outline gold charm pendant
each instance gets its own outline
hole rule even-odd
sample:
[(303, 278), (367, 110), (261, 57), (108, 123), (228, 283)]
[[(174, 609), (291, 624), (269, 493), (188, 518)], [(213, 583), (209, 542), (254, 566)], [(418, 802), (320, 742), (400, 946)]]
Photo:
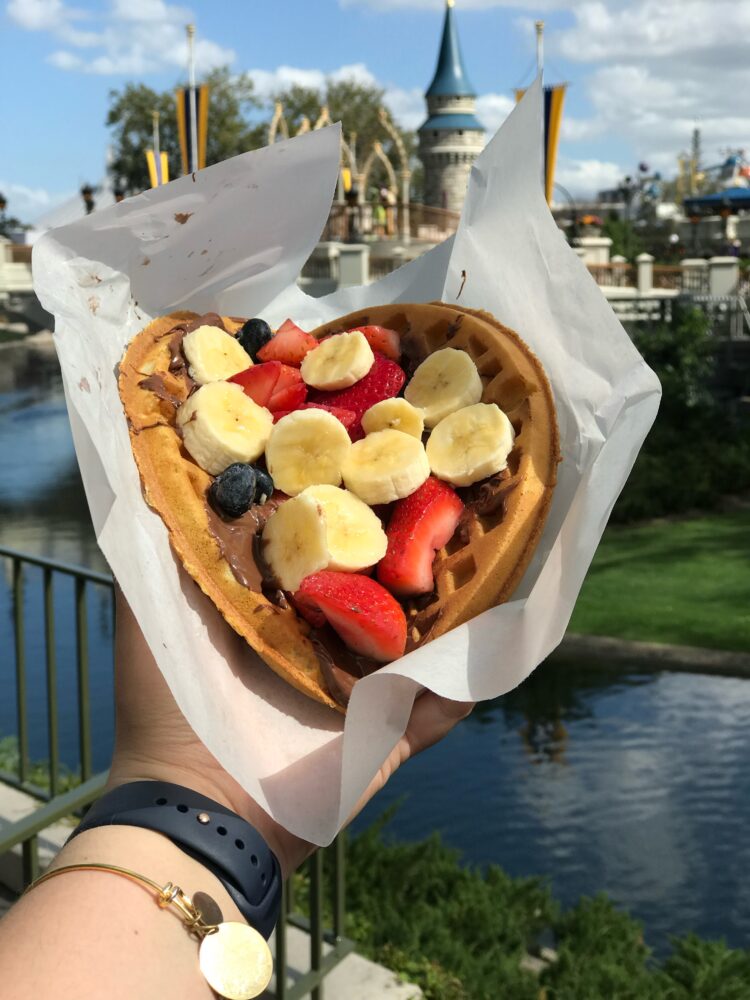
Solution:
[(199, 960), (201, 972), (212, 989), (227, 1000), (251, 1000), (261, 995), (270, 983), (273, 967), (272, 955), (267, 942), (260, 933), (248, 925), (237, 922), (225, 922), (218, 925), (215, 931), (206, 935), (200, 943)]

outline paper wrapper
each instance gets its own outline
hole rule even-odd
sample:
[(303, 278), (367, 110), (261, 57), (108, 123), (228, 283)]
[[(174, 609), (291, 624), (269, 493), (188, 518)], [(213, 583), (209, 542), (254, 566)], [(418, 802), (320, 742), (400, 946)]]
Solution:
[[(457, 700), (490, 699), (513, 689), (559, 644), (611, 509), (657, 411), (660, 388), (583, 265), (555, 225), (541, 192), (541, 85), (536, 82), (473, 167), (460, 227), (454, 238), (378, 282), (314, 300), (294, 284), (326, 221), (338, 173), (340, 132), (336, 126), (234, 158), (46, 234), (33, 250), (34, 285), (43, 306), (55, 315), (55, 333), (74, 440), (98, 541), (188, 722), (216, 758), (279, 823), (307, 840), (324, 845), (334, 837), (369, 781), (405, 730), (414, 698), (423, 687)], [(555, 393), (563, 459), (550, 514), (537, 552), (513, 598), (357, 683), (345, 720), (284, 684), (226, 624), (174, 557), (163, 522), (144, 502), (116, 382), (116, 368), (128, 341), (153, 318), (179, 308), (243, 316), (262, 315), (274, 325), (290, 315), (305, 328), (371, 304), (439, 300), (487, 310), (522, 336), (543, 363)]]

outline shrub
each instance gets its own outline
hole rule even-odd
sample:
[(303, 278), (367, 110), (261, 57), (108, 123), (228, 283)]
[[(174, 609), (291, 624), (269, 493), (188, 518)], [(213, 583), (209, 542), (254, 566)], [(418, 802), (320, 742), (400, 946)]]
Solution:
[[(381, 820), (349, 842), (347, 865), (347, 934), (357, 942), (359, 952), (391, 969), (423, 990), (426, 1000), (672, 1000), (745, 1000), (750, 982), (750, 952), (730, 949), (722, 942), (705, 942), (692, 935), (673, 941), (673, 953), (661, 967), (653, 960), (639, 923), (621, 911), (604, 895), (582, 899), (570, 910), (562, 913), (542, 879), (512, 878), (495, 865), (483, 870), (461, 865), (459, 853), (444, 845), (437, 834), (416, 844), (384, 841), (382, 829), (394, 811), (390, 809)], [(556, 943), (557, 960), (547, 965), (538, 979), (519, 965), (523, 956), (547, 937)]]
[(675, 303), (672, 323), (633, 331), (633, 341), (661, 381), (663, 393), (659, 414), (613, 512), (612, 521), (622, 522), (683, 512), (689, 509), (711, 509), (722, 496), (750, 489), (750, 436), (735, 424), (728, 409), (717, 397), (712, 387), (716, 373), (715, 343), (711, 337), (708, 319), (701, 310)]

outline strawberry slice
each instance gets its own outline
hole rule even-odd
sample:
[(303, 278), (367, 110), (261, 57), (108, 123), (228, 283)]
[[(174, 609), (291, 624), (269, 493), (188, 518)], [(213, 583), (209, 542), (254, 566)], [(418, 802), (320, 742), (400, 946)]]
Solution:
[(306, 401), (307, 388), (298, 370), (278, 361), (269, 361), (249, 368), (232, 376), (228, 380), (241, 386), (244, 392), (258, 404), (274, 412), (281, 409), (290, 411), (299, 407)]
[(381, 662), (389, 662), (403, 655), (406, 641), (406, 619), (403, 609), (387, 590), (369, 577), (359, 574), (324, 570), (307, 576), (294, 596), (295, 605), (303, 616), (319, 627), (322, 615), (351, 650)]
[(350, 436), (354, 442), (365, 436), (360, 423), (363, 413), (378, 401), (398, 395), (406, 379), (404, 371), (393, 361), (375, 352), (373, 365), (365, 376), (348, 388), (326, 392), (321, 390), (311, 389), (309, 396), (310, 402), (322, 403), (351, 410), (356, 414), (356, 422), (350, 430)]
[(388, 539), (387, 552), (376, 568), (378, 580), (393, 593), (401, 598), (430, 592), (435, 587), (432, 567), (436, 551), (444, 547), (453, 535), (464, 507), (463, 502), (451, 487), (431, 475), (414, 493), (396, 502), (386, 532)]
[(257, 353), (257, 357), (261, 362), (278, 361), (298, 368), (307, 353), (318, 346), (318, 340), (310, 334), (305, 332), (288, 318), (279, 328), (273, 338), (264, 345)]
[[(304, 402), (293, 409), (310, 409), (314, 408), (328, 411), (341, 422), (348, 431), (357, 421), (357, 417), (354, 412), (340, 407), (327, 405), (320, 403), (314, 403)], [(274, 422), (277, 422), (283, 417), (293, 410), (291, 409), (274, 411)]]
[(368, 325), (355, 328), (351, 332), (359, 331), (364, 335), (373, 351), (379, 352), (391, 360), (398, 361), (401, 355), (400, 336), (395, 330), (375, 325)]

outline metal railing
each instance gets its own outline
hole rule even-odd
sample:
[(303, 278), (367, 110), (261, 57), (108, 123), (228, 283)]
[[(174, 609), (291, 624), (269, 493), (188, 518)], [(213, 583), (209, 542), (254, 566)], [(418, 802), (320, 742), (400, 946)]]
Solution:
[(637, 282), (635, 266), (626, 262), (616, 263), (602, 264), (589, 264), (588, 269), (599, 286), (614, 287), (635, 287)]
[(653, 284), (653, 288), (661, 290), (682, 290), (684, 271), (682, 267), (678, 265), (659, 265), (655, 264), (652, 266)]
[[(40, 874), (39, 837), (46, 828), (68, 817), (78, 816), (104, 791), (108, 773), (92, 774), (90, 669), (87, 610), (87, 590), (93, 586), (107, 588), (113, 612), (113, 581), (109, 575), (0, 546), (0, 566), (4, 566), (11, 596), (16, 701), (17, 768), (13, 771), (0, 771), (0, 783), (22, 790), (42, 803), (38, 809), (14, 823), (0, 826), (0, 855), (21, 848), (23, 884), (27, 885)], [(280, 1000), (298, 1000), (310, 993), (314, 1000), (323, 1000), (324, 977), (355, 947), (345, 936), (345, 839), (343, 834), (326, 850), (318, 850), (306, 864), (308, 891), (298, 907), (292, 880), (284, 885), (281, 919), (275, 932), (277, 982), (275, 996)], [(74, 626), (79, 769), (69, 778), (74, 787), (62, 791), (57, 697), (56, 616), (54, 579), (56, 574), (73, 579), (75, 610)], [(25, 585), (28, 581), (27, 566), (41, 570), (48, 748), (48, 786), (31, 780), (27, 702), (26, 612)], [(301, 972), (288, 967), (288, 930), (291, 926), (309, 933), (309, 970)], [(0, 643), (8, 650), (10, 646), (0, 624)], [(331, 927), (325, 927), (325, 914), (330, 914)], [(326, 868), (330, 868), (330, 879), (324, 879)]]
[[(59, 793), (61, 782), (57, 690), (56, 612), (53, 587), (55, 575), (72, 578), (75, 604), (75, 652), (78, 740), (79, 779), (85, 783), (92, 777), (92, 756), (88, 619), (88, 592), (91, 585), (108, 589), (111, 611), (113, 615), (113, 582), (109, 575), (46, 558), (24, 554), (8, 548), (0, 548), (0, 558), (10, 569), (15, 659), (16, 735), (18, 745), (16, 773), (0, 770), (0, 781), (18, 788), (39, 799), (49, 801)], [(27, 699), (27, 640), (25, 591), (26, 569), (29, 565), (42, 570), (44, 658), (45, 663), (48, 758), (48, 788), (31, 780)]]

